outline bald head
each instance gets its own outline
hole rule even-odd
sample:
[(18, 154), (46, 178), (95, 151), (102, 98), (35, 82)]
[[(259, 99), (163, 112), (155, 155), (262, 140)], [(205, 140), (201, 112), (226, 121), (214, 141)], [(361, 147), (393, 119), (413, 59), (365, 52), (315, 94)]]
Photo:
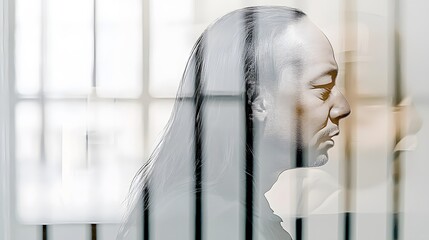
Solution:
[[(346, 100), (340, 92), (336, 85), (336, 80), (338, 69), (331, 44), (326, 37), (306, 16), (290, 25), (283, 32), (279, 33), (273, 43), (273, 59), (277, 76), (275, 81), (271, 83), (269, 94), (266, 114), (265, 135), (271, 139), (276, 139), (293, 145), (292, 148), (296, 147), (306, 152), (306, 162), (303, 166), (318, 166), (326, 163), (328, 159), (327, 150), (334, 145), (332, 137), (339, 134), (339, 120), (347, 116), (350, 112), (349, 106)], [(279, 154), (272, 154), (272, 157), (281, 156), (280, 151)]]

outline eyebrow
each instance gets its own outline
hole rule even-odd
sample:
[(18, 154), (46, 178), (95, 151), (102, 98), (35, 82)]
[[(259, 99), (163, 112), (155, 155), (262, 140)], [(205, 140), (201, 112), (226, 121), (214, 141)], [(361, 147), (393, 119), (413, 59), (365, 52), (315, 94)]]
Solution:
[[(325, 71), (312, 80), (310, 82), (311, 85), (326, 85), (330, 84), (334, 82), (338, 72), (337, 68), (333, 68), (333, 67)], [(322, 78), (326, 76), (332, 76), (329, 78)]]

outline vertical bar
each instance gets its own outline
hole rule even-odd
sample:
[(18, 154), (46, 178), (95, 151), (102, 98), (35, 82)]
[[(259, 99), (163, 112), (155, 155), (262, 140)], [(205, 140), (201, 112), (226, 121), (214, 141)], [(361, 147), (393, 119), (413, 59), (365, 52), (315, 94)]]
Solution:
[[(296, 139), (295, 154), (295, 166), (296, 168), (300, 168), (305, 166), (305, 152), (302, 136), (303, 136), (302, 129), (303, 111), (300, 106), (296, 106), (297, 111), (296, 112), (296, 123), (295, 130), (296, 134), (295, 135)], [(303, 217), (299, 217), (295, 219), (295, 230), (296, 240), (302, 240), (304, 239), (303, 232), (304, 225), (304, 221)], [(301, 186), (297, 186), (302, 188), (302, 183), (301, 182)], [(307, 199), (302, 199), (303, 202)], [(297, 88), (298, 90), (298, 85)]]
[[(148, 153), (149, 145), (149, 141), (147, 141), (149, 137), (148, 131), (149, 127), (149, 107), (152, 99), (149, 92), (149, 83), (150, 69), (149, 65), (150, 53), (150, 0), (142, 0), (142, 25), (143, 29), (142, 34), (142, 78), (142, 95), (140, 98), (141, 103), (143, 107), (143, 128), (144, 150), (144, 159), (148, 159), (149, 155)], [(150, 187), (147, 183), (143, 190), (143, 203), (142, 227), (142, 240), (150, 240)]]
[(1, 169), (6, 174), (1, 177), (6, 180), (3, 184), (5, 191), (4, 202), (2, 203), (6, 209), (2, 216), (5, 222), (4, 222), (2, 235), (7, 239), (14, 239), (15, 234), (12, 230), (17, 221), (13, 216), (16, 216), (16, 173), (15, 132), (15, 105), (16, 101), (15, 94), (15, 84), (16, 80), (15, 69), (15, 32), (16, 28), (15, 21), (15, 1), (9, 0), (2, 0), (2, 30), (3, 36), (1, 48), (1, 52), (3, 60), (1, 68), (2, 68), (0, 80), (2, 84), (0, 90), (0, 95), (2, 110), (8, 110), (5, 111), (7, 118), (0, 121), (4, 121), (5, 131), (2, 137), (5, 143), (4, 147), (8, 147), (0, 154), (7, 159), (5, 159), (5, 166), (9, 168)]
[[(47, 15), (47, 5), (46, 0), (41, 0), (41, 36), (40, 34), (41, 39), (40, 66), (40, 98), (41, 120), (41, 131), (40, 142), (41, 140), (40, 149), (40, 158), (42, 164), (46, 164), (46, 157), (45, 148), (46, 150), (45, 141), (45, 133), (46, 123), (45, 108), (44, 103), (45, 105), (44, 87), (46, 71), (46, 51), (47, 45), (46, 41), (47, 37), (46, 27), (47, 21), (46, 17)], [(48, 240), (48, 225), (42, 225), (42, 240)]]
[[(344, 35), (346, 52), (345, 53), (344, 75), (345, 89), (345, 94), (349, 100), (349, 104), (353, 110), (355, 105), (356, 73), (356, 64), (355, 64), (357, 44), (357, 14), (356, 7), (357, 5), (356, 0), (348, 0), (350, 1), (345, 1), (343, 10), (344, 12)], [(355, 125), (354, 123), (355, 119), (355, 115), (351, 115), (345, 123), (344, 126), (345, 152), (345, 159), (341, 162), (344, 164), (342, 169), (344, 174), (342, 174), (345, 188), (345, 194), (344, 205), (345, 213), (339, 216), (343, 218), (344, 229), (342, 239), (347, 240), (351, 240), (353, 237), (353, 223), (354, 217), (352, 211), (354, 204), (354, 197), (352, 193), (356, 175), (354, 171), (356, 166), (355, 165), (353, 155), (352, 136)]]
[(42, 225), (42, 239), (44, 240), (48, 240), (48, 226), (46, 225)]
[(96, 33), (97, 27), (97, 23), (96, 19), (97, 17), (96, 12), (97, 8), (97, 4), (96, 0), (93, 0), (93, 62), (92, 81), (91, 85), (93, 88), (95, 94), (96, 82), (97, 81), (96, 78), (97, 76), (96, 71), (97, 65), (96, 67), (97, 61), (97, 47), (96, 49), (97, 41)]
[(345, 212), (343, 216), (344, 220), (344, 239), (346, 240), (350, 240), (352, 237), (352, 218), (353, 217), (351, 212)]
[(96, 36), (96, 24), (97, 26), (96, 17), (96, 0), (93, 0), (93, 20), (92, 24), (93, 38), (93, 63), (92, 70), (91, 85), (92, 89), (91, 90), (90, 95), (88, 95), (86, 100), (87, 116), (87, 120), (85, 136), (85, 163), (88, 167), (89, 163), (89, 131), (90, 133), (89, 124), (90, 107), (92, 99), (96, 97), (96, 79), (97, 75), (96, 70), (97, 59), (96, 44), (97, 39)]
[(203, 218), (202, 213), (202, 169), (203, 162), (202, 155), (202, 134), (203, 124), (202, 122), (203, 118), (202, 105), (204, 98), (202, 91), (202, 82), (201, 82), (203, 63), (203, 58), (204, 56), (203, 51), (204, 39), (201, 37), (200, 42), (196, 50), (195, 63), (194, 102), (195, 109), (194, 124), (194, 131), (195, 151), (194, 168), (195, 186), (194, 184), (195, 198), (195, 216), (194, 221), (195, 229), (194, 240), (201, 240), (203, 235), (202, 230), (202, 222)]
[(401, 56), (401, 47), (400, 36), (401, 32), (400, 25), (401, 17), (400, 10), (401, 12), (400, 5), (400, 0), (395, 0), (394, 3), (394, 34), (393, 38), (394, 42), (394, 67), (395, 65), (394, 72), (394, 88), (393, 103), (396, 107), (400, 104), (403, 99), (402, 83), (402, 79)]
[(10, 147), (14, 145), (11, 139), (11, 128), (13, 125), (11, 113), (15, 112), (11, 109), (12, 103), (10, 96), (12, 92), (10, 90), (13, 85), (12, 72), (9, 68), (14, 65), (12, 59), (14, 42), (9, 40), (13, 39), (14, 27), (14, 13), (9, 9), (13, 9), (14, 1), (2, 0), (4, 1), (0, 1), (0, 11), (3, 17), (0, 20), (0, 30), (2, 33), (0, 41), (0, 112), (2, 117), (0, 117), (0, 202), (0, 239), (11, 239), (11, 219), (13, 208), (11, 202), (13, 190), (12, 188), (13, 184), (12, 172), (13, 161), (11, 161), (14, 149)]
[(46, 123), (45, 108), (44, 103), (45, 105), (44, 87), (46, 71), (47, 66), (46, 65), (46, 51), (47, 45), (46, 41), (47, 37), (46, 27), (47, 21), (46, 17), (47, 15), (47, 5), (46, 0), (41, 0), (41, 39), (40, 72), (40, 96), (41, 118), (41, 147), (41, 162), (46, 164), (45, 141), (45, 133)]
[(295, 221), (295, 228), (296, 240), (302, 240), (303, 238), (303, 227), (304, 221), (302, 217), (298, 217)]
[(91, 240), (97, 240), (97, 224), (91, 224)]
[(150, 187), (146, 185), (144, 188), (143, 193), (143, 214), (142, 218), (143, 224), (142, 229), (143, 235), (142, 233), (143, 240), (149, 240), (150, 234), (149, 236), (150, 230), (149, 232), (150, 222), (149, 216), (150, 212), (149, 207), (150, 198), (149, 193), (150, 193), (149, 188)]
[(246, 146), (245, 159), (245, 181), (246, 185), (245, 200), (245, 232), (244, 236), (246, 240), (253, 240), (253, 227), (254, 221), (253, 216), (254, 196), (254, 184), (255, 180), (254, 175), (254, 154), (253, 156), (254, 140), (252, 110), (252, 97), (248, 94), (255, 94), (251, 91), (256, 91), (256, 87), (258, 83), (256, 68), (255, 63), (254, 48), (255, 26), (256, 26), (254, 13), (252, 9), (250, 9), (244, 14), (245, 22), (245, 44), (244, 48), (245, 52), (244, 67), (245, 84), (246, 88), (245, 95), (245, 112), (246, 116), (245, 131)]
[[(354, 182), (354, 176), (355, 178), (354, 169), (355, 166), (352, 157), (352, 151), (351, 140), (352, 142), (351, 136), (352, 126), (345, 125), (345, 131), (344, 135), (345, 139), (345, 152), (344, 169), (343, 167), (344, 172), (343, 176), (345, 177), (344, 182), (345, 180), (345, 197), (344, 201), (345, 211), (346, 211), (343, 216), (344, 224), (344, 233), (343, 240), (351, 240), (352, 238), (353, 214), (351, 210), (354, 203), (352, 193), (351, 193)], [(345, 72), (346, 83), (351, 76), (350, 69), (352, 63), (346, 63)], [(352, 122), (352, 120), (349, 121)]]
[[(400, 36), (401, 32), (400, 25), (401, 16), (400, 11), (400, 0), (394, 0), (393, 19), (394, 27), (393, 25), (394, 56), (394, 78), (393, 101), (393, 106), (394, 112), (398, 115), (400, 114), (401, 110), (400, 104), (403, 99), (402, 84), (401, 54), (401, 45)], [(392, 240), (398, 240), (402, 239), (401, 226), (401, 218), (400, 214), (402, 202), (402, 183), (403, 165), (401, 155), (401, 151), (394, 151), (392, 158), (392, 178), (393, 182), (392, 191), (392, 213), (391, 217), (392, 221)], [(402, 135), (401, 129), (402, 123), (401, 116), (394, 118), (394, 124), (398, 130), (395, 133), (395, 147), (401, 139)]]

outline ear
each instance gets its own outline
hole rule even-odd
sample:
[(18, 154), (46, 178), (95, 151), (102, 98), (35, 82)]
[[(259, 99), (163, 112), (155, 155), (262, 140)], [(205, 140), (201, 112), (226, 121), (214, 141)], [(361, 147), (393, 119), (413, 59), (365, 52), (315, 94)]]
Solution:
[(253, 118), (258, 121), (263, 122), (264, 122), (267, 116), (267, 111), (266, 106), (267, 106), (265, 98), (261, 96), (259, 96), (253, 101), (252, 106)]

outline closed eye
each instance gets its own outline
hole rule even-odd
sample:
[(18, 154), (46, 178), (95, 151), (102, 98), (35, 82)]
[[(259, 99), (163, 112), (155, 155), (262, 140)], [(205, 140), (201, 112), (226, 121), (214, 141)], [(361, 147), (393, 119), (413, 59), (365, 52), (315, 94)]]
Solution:
[(324, 101), (326, 101), (329, 97), (331, 93), (331, 91), (334, 85), (334, 82), (329, 82), (331, 83), (321, 85), (313, 86), (313, 88), (317, 90), (318, 98), (319, 98)]
[(324, 88), (322, 89), (321, 90), (320, 99), (322, 100), (326, 100), (328, 99), (331, 92), (332, 91), (328, 88)]

